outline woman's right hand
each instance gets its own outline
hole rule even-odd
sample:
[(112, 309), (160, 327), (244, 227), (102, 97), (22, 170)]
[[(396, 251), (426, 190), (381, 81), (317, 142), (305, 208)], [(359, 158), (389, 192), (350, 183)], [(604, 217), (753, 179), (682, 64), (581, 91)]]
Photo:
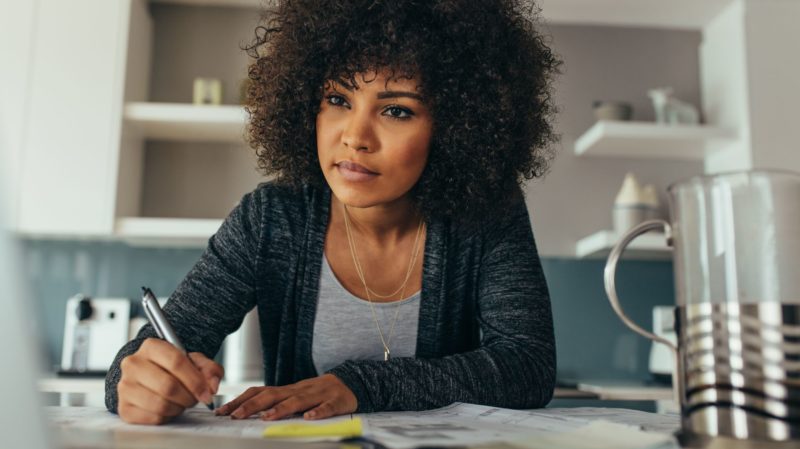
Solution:
[(136, 424), (162, 424), (179, 415), (187, 408), (194, 406), (198, 402), (211, 403), (224, 373), (222, 366), (198, 352), (188, 353), (192, 360), (171, 344), (161, 339), (147, 338), (136, 352), (124, 358), (120, 363), (121, 377), (117, 386), (118, 400), (118, 414), (126, 422)]

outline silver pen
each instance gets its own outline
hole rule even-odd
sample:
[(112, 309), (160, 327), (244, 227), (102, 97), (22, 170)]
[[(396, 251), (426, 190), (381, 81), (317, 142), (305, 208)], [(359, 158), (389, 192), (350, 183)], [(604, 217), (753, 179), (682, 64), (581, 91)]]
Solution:
[[(149, 288), (142, 286), (143, 292), (142, 305), (146, 315), (159, 337), (165, 340), (174, 346), (186, 355), (190, 362), (194, 364), (174, 330), (166, 318), (155, 296)], [(204, 404), (211, 410), (214, 410), (213, 402)]]

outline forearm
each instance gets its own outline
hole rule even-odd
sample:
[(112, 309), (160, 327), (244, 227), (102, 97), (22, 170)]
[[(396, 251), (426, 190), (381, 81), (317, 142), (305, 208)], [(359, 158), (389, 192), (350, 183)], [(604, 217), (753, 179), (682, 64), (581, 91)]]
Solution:
[(118, 399), (117, 386), (122, 375), (120, 367), (121, 361), (126, 357), (136, 352), (144, 341), (148, 338), (156, 336), (154, 331), (151, 329), (142, 329), (138, 336), (126, 344), (119, 350), (107, 373), (105, 381), (105, 404), (108, 410), (113, 413), (117, 413), (118, 405)]
[(399, 358), (388, 361), (349, 361), (329, 371), (341, 379), (354, 393), (358, 400), (358, 412), (399, 410), (422, 410), (440, 407), (455, 402), (465, 402), (512, 408), (536, 408), (545, 406), (552, 397), (555, 380), (555, 350), (551, 343), (528, 343), (525, 347), (514, 344), (499, 344), (464, 353), (433, 359)]

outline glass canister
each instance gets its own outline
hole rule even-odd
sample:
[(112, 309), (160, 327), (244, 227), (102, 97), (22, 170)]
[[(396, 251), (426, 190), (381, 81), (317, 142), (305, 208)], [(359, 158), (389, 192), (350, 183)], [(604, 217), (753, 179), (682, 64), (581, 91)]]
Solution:
[[(625, 324), (641, 335), (669, 346), (674, 350), (676, 363), (674, 388), (682, 413), (681, 443), (689, 447), (764, 448), (800, 448), (800, 268), (800, 174), (780, 171), (749, 171), (697, 177), (669, 186), (670, 222), (652, 219), (628, 231), (611, 251), (604, 273), (606, 292), (613, 308)], [(641, 328), (627, 317), (621, 307), (615, 289), (616, 266), (627, 245), (640, 234), (661, 229), (673, 251), (678, 345), (674, 344)]]

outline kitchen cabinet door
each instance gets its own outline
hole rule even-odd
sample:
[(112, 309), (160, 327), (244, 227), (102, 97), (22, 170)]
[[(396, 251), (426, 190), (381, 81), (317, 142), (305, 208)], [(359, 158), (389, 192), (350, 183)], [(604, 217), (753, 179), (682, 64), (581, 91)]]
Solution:
[(113, 229), (118, 165), (128, 20), (129, 0), (40, 0), (34, 24), (28, 103), (23, 132), (17, 230), (23, 234), (69, 236), (109, 236)]
[(4, 61), (0, 70), (0, 209), (2, 226), (9, 225), (13, 227), (17, 220), (17, 210), (22, 150), (21, 149), (24, 118), (22, 113), (25, 109), (29, 88), (31, 44), (33, 36), (33, 24), (36, 1), (32, 0), (23, 2), (6, 0), (0, 0), (0, 61)]

